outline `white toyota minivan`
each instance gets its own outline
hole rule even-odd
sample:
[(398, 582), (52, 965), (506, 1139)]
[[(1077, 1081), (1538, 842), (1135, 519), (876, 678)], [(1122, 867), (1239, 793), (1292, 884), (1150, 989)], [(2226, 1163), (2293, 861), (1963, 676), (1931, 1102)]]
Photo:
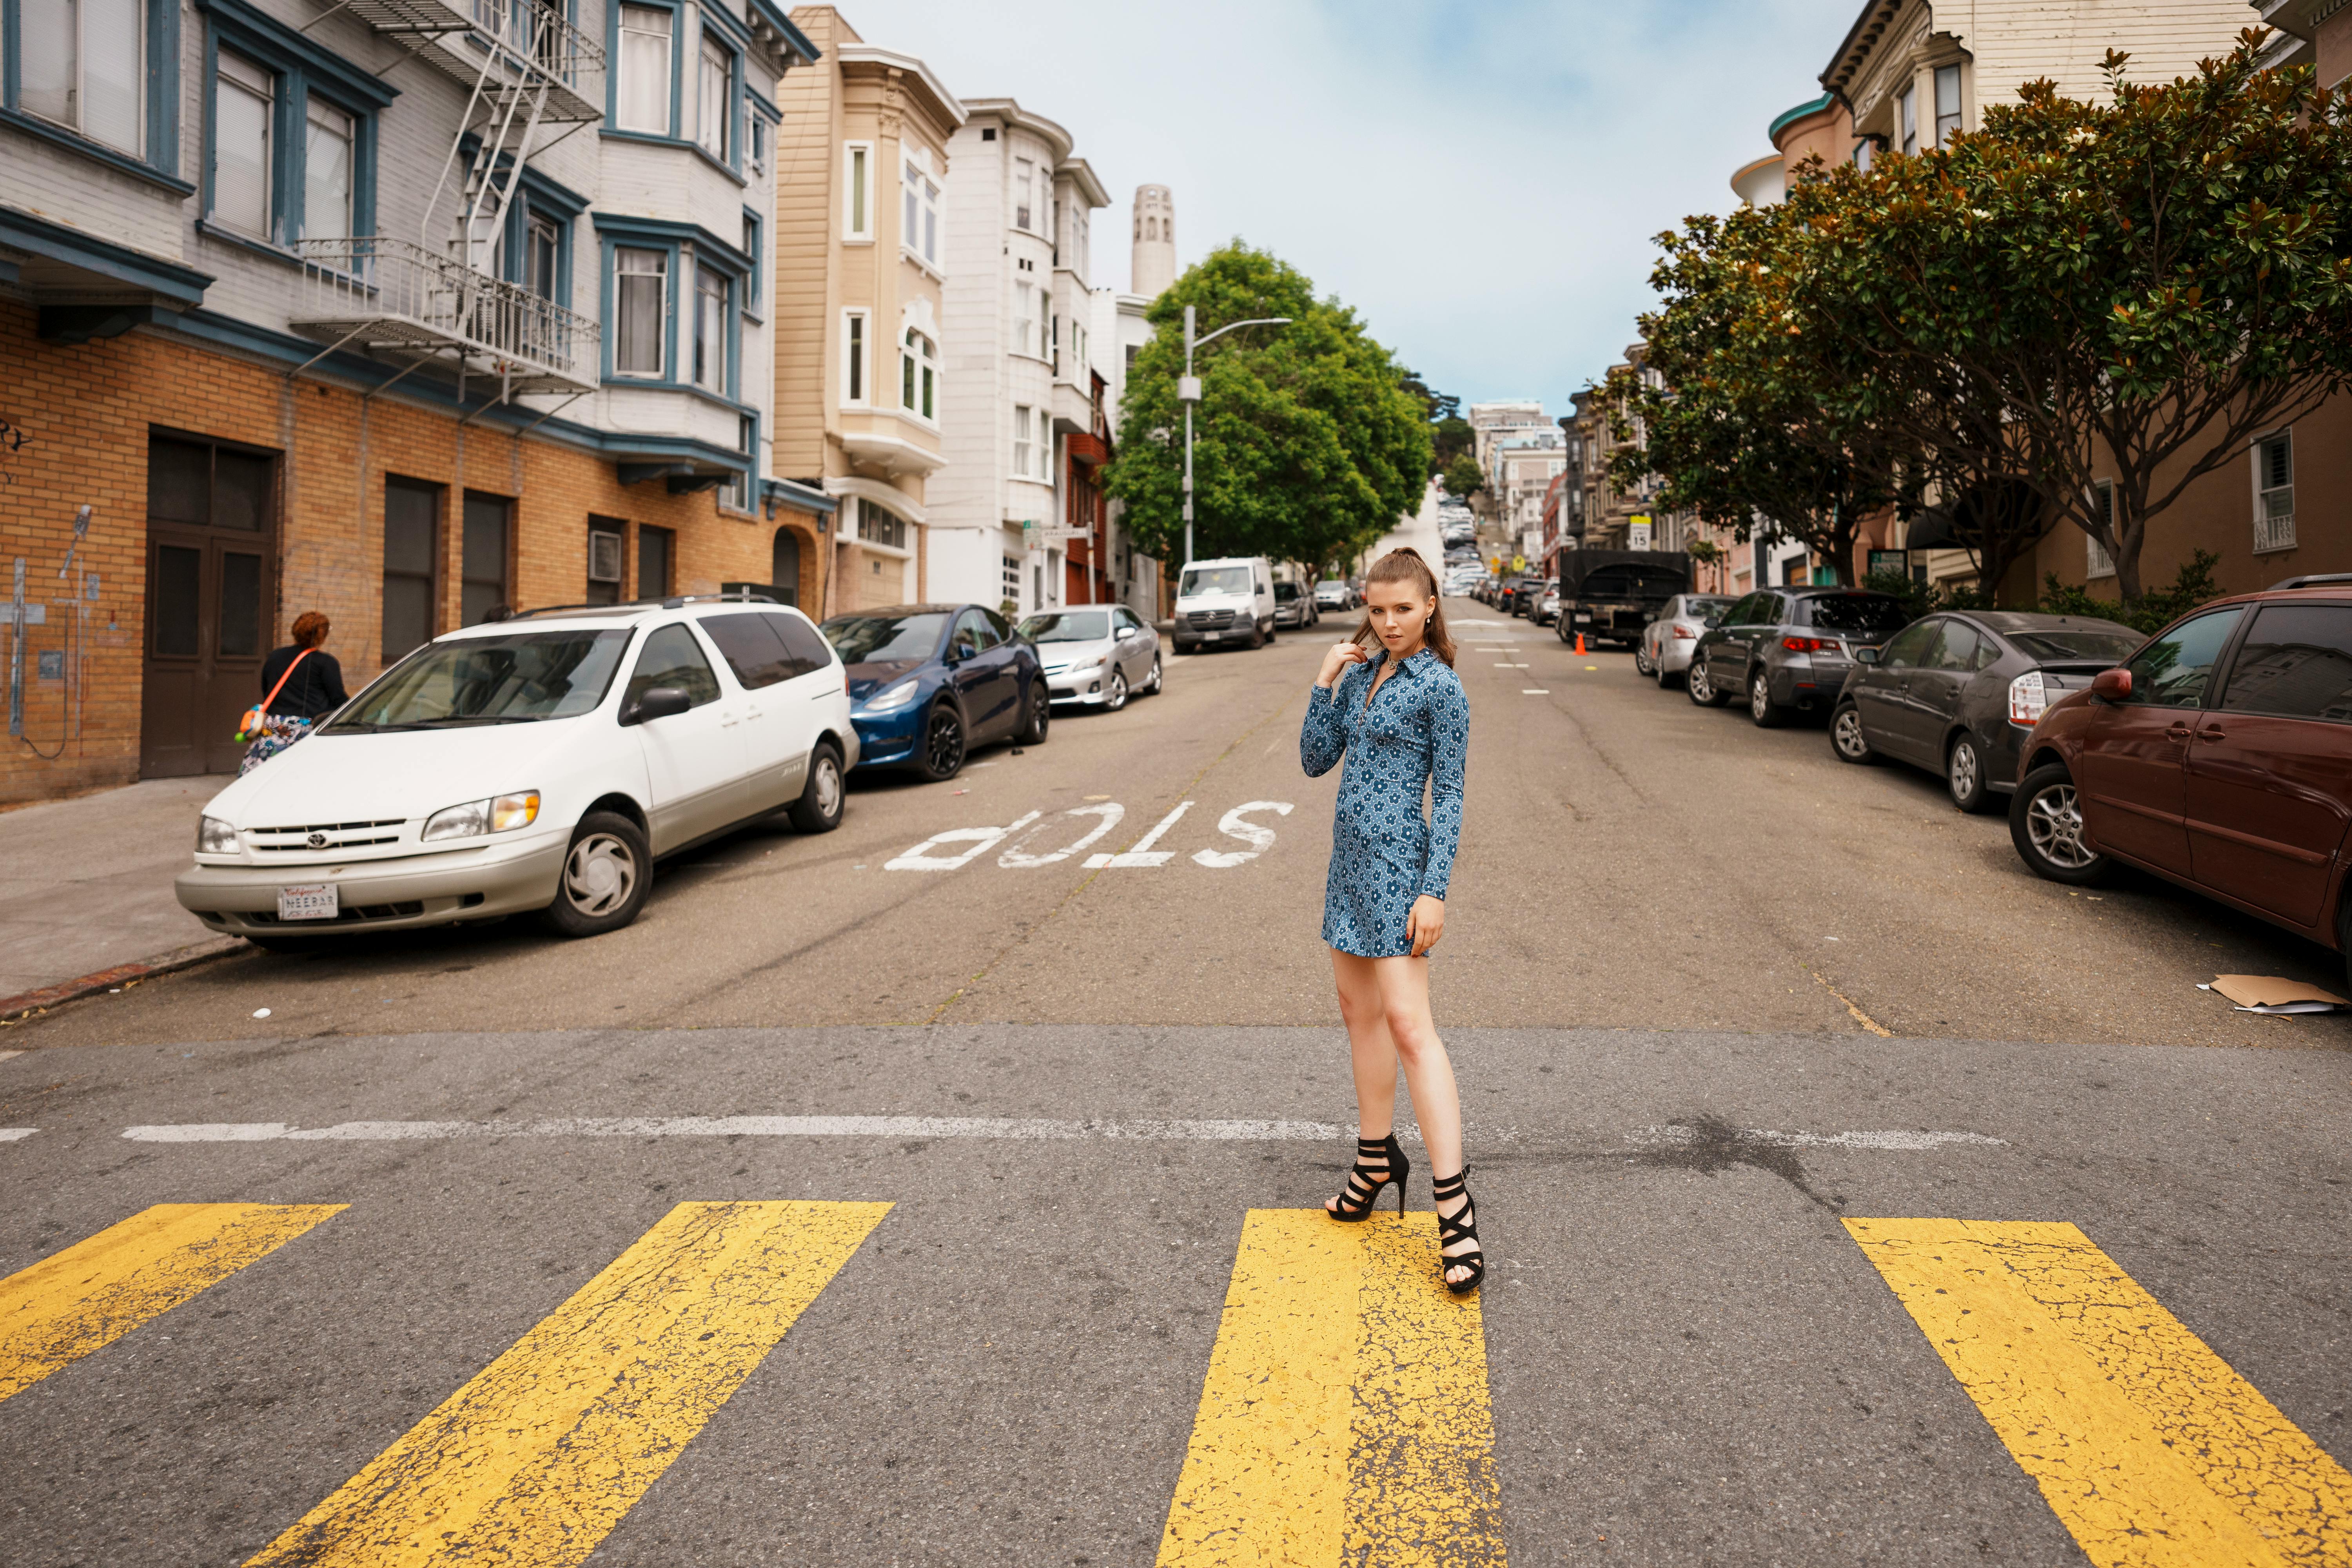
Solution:
[(1173, 639), (1178, 653), (1190, 653), (1204, 645), (1240, 645), (1259, 648), (1274, 639), (1276, 604), (1271, 564), (1267, 557), (1193, 561), (1183, 567), (1174, 607)]
[(238, 778), (204, 807), (193, 867), (175, 880), (177, 900), (212, 929), (279, 950), (312, 947), (324, 939), (536, 911), (564, 935), (591, 936), (627, 924), (643, 906), (657, 859), (780, 810), (803, 831), (827, 831), (841, 821), (845, 773), (858, 759), (845, 671), (830, 644), (796, 608), (739, 597), (543, 610), (447, 634), (407, 655), (301, 741)]

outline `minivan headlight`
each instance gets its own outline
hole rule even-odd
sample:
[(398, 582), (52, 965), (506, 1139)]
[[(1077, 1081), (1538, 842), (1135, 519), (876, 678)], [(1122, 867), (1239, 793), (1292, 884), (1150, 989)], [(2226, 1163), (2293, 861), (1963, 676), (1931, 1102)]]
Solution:
[(205, 816), (201, 817), (196, 845), (196, 853), (228, 855), (238, 853), (240, 847), (237, 832), (231, 825), (221, 819)]
[(440, 810), (428, 818), (419, 837), (424, 841), (452, 839), (514, 830), (531, 825), (539, 813), (541, 795), (534, 789), (459, 805)]
[(870, 713), (888, 711), (908, 706), (915, 700), (919, 691), (919, 680), (908, 679), (871, 699), (864, 704), (865, 710)]

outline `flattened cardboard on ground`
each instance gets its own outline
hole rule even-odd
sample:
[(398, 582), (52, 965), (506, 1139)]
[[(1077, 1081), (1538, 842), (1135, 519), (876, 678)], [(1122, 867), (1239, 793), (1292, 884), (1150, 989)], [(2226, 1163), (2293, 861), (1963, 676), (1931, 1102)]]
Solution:
[(2352, 1006), (2347, 999), (2314, 985), (2278, 977), (2225, 974), (2217, 976), (2209, 987), (2242, 1007), (2278, 1007), (2294, 1004), (2323, 1004), (2338, 1007)]

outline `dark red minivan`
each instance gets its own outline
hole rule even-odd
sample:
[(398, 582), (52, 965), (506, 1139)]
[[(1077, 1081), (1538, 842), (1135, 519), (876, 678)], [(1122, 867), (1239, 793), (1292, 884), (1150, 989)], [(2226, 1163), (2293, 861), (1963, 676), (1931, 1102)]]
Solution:
[(2010, 810), (2013, 842), (2028, 867), (2042, 878), (2078, 885), (2098, 880), (2117, 860), (2139, 867), (2343, 952), (2352, 967), (2352, 907), (2346, 896), (2352, 808), (2352, 574), (2290, 579), (2272, 590), (2208, 603), (2148, 640), (2123, 665), (2050, 707), (2021, 750), (2020, 784)]

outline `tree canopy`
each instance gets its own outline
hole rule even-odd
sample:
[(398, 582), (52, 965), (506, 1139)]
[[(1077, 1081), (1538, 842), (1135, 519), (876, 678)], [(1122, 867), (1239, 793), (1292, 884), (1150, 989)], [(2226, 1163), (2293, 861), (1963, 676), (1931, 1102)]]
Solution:
[(1182, 311), (1191, 304), (1202, 338), (1233, 321), (1289, 316), (1288, 326), (1244, 328), (1195, 352), (1204, 395), (1194, 414), (1195, 551), (1202, 557), (1260, 554), (1319, 566), (1347, 561), (1394, 527), (1398, 517), (1417, 505), (1432, 471), (1431, 393), (1408, 389), (1404, 369), (1335, 298), (1317, 298), (1309, 279), (1275, 257), (1234, 240), (1202, 259), (1155, 300), (1147, 316), (1156, 331), (1128, 373), (1118, 452), (1106, 477), (1108, 494), (1127, 503), (1124, 525), (1147, 552), (1171, 558), (1182, 549), (1183, 409), (1176, 395), (1183, 366)]
[(2262, 70), (2256, 58), (2263, 32), (2250, 28), (2234, 52), (2168, 84), (2128, 81), (2126, 55), (2108, 55), (2109, 100), (2077, 102), (2039, 80), (1938, 150), (1800, 173), (1782, 205), (1687, 222), (1653, 275), (1665, 302), (1643, 326), (1667, 386), (1639, 395), (1649, 466), (1664, 477), (1667, 500), (1726, 521), (1744, 500), (1770, 518), (1804, 492), (1806, 466), (1842, 459), (1810, 510), (1834, 512), (1872, 499), (1931, 519), (1948, 542), (1971, 550), (1989, 593), (2048, 527), (2071, 522), (2106, 546), (2126, 601), (2142, 596), (2139, 559), (2147, 524), (2200, 478), (2242, 456), (2250, 438), (2314, 408), (2352, 377), (2352, 95), (2316, 87), (2309, 69)]

